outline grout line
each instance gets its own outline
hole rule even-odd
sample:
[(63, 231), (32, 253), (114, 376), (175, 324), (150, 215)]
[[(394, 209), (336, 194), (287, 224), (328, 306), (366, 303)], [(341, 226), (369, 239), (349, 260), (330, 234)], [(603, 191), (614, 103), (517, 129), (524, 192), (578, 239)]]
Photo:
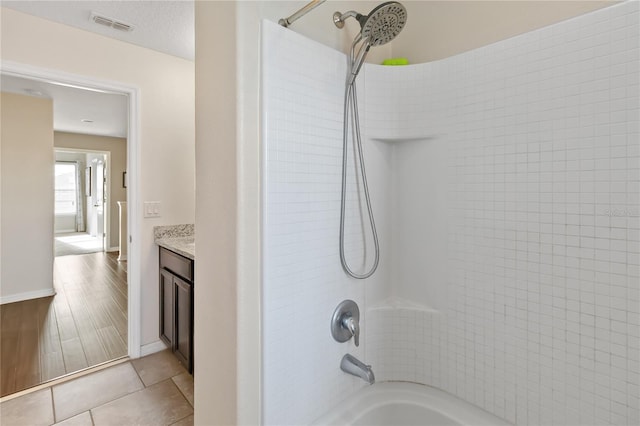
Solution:
[[(145, 383), (133, 362), (131, 362), (132, 367), (134, 370), (134, 371), (138, 377), (140, 381), (143, 385), (144, 388), (148, 388), (147, 387), (146, 383)], [(139, 357), (138, 359), (140, 359)]]
[[(69, 300), (68, 293), (68, 289), (64, 281), (61, 284), (63, 290), (64, 298), (64, 302), (68, 308), (76, 333), (84, 359), (88, 366), (89, 362), (79, 330), (77, 318), (75, 317), (78, 315), (74, 315), (74, 310), (71, 305)], [(65, 372), (67, 367), (65, 362)], [(63, 360), (64, 358), (64, 349), (63, 351)], [(61, 344), (62, 347), (62, 340), (60, 340)]]
[[(51, 308), (53, 309), (53, 316), (55, 320), (56, 324), (56, 328), (58, 337), (58, 343), (60, 346), (60, 351), (62, 359), (63, 367), (66, 374), (67, 372), (67, 361), (65, 360), (64, 351), (62, 345), (61, 333), (60, 326), (60, 322), (58, 318), (58, 310), (55, 304), (55, 297), (57, 297), (60, 292), (56, 291), (56, 295), (54, 297), (51, 304)], [(56, 284), (55, 273), (54, 276), (54, 289), (56, 288)]]
[(88, 410), (89, 413), (92, 426), (95, 426), (95, 423), (93, 418), (93, 414), (92, 412), (93, 408), (92, 408)]
[(187, 403), (187, 404), (193, 408), (193, 407), (184, 394), (181, 390), (179, 386), (178, 387), (174, 380), (173, 382), (173, 377), (176, 377), (174, 376), (171, 377), (158, 383), (163, 383), (167, 381), (168, 381), (177, 389), (179, 393)]
[[(104, 406), (113, 402), (129, 396), (143, 391), (146, 389), (143, 382), (143, 388), (139, 389), (126, 393), (122, 395), (116, 396), (111, 399), (110, 399), (88, 409), (89, 412), (92, 419), (92, 423), (93, 423), (93, 419), (92, 410)], [(129, 362), (130, 364), (130, 359)], [(80, 414), (82, 413), (77, 413)]]
[(57, 385), (97, 372), (129, 361), (129, 357), (123, 357), (116, 360), (110, 361), (94, 366), (75, 372), (66, 375), (47, 382), (0, 398), (0, 403), (1, 403), (47, 388), (52, 388)]
[(44, 361), (42, 351), (42, 346), (41, 337), (43, 333), (43, 329), (40, 324), (41, 304), (41, 300), (39, 299), (36, 305), (36, 310), (35, 314), (36, 320), (36, 325), (37, 339), (36, 348), (38, 356), (39, 372), (38, 370), (39, 376), (39, 382), (43, 382), (44, 373), (43, 375), (44, 364), (43, 366)]
[(55, 404), (54, 401), (52, 388), (50, 386), (49, 390), (51, 402), (53, 417), (54, 423), (57, 423), (56, 412)]
[[(143, 382), (143, 388), (115, 397), (98, 405), (91, 408), (90, 411), (94, 409), (99, 408), (119, 400), (145, 391), (148, 389)], [(163, 381), (158, 382), (151, 385), (149, 387), (162, 383), (167, 380), (163, 380)]]
[(180, 386), (178, 386), (174, 379), (174, 377), (177, 377), (185, 373), (180, 373), (180, 374), (173, 376), (170, 378), (173, 383), (178, 389), (188, 403), (194, 408), (193, 404), (190, 402), (186, 395), (182, 390)]
[(192, 416), (194, 415), (193, 411), (192, 413), (181, 418), (172, 423), (168, 426), (172, 426), (180, 422), (190, 416)]

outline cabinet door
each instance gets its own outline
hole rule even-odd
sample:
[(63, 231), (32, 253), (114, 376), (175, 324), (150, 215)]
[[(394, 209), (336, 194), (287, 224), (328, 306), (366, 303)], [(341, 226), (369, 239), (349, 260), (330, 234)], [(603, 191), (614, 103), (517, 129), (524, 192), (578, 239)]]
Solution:
[(167, 271), (162, 269), (160, 271), (160, 338), (172, 348), (174, 341), (174, 275)]
[(178, 277), (174, 277), (175, 289), (174, 293), (176, 309), (176, 323), (174, 339), (174, 348), (175, 354), (185, 366), (189, 372), (192, 372), (192, 312), (193, 300), (192, 285)]

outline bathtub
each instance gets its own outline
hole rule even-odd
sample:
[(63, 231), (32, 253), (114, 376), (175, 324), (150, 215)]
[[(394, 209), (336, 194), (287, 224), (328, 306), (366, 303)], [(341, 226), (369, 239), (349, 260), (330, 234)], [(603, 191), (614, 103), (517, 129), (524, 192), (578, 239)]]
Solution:
[(493, 426), (510, 425), (510, 423), (447, 393), (428, 386), (403, 382), (381, 382), (368, 387), (349, 397), (341, 404), (333, 410), (315, 421), (312, 425), (340, 425), (397, 426), (422, 425), (429, 426), (480, 425)]

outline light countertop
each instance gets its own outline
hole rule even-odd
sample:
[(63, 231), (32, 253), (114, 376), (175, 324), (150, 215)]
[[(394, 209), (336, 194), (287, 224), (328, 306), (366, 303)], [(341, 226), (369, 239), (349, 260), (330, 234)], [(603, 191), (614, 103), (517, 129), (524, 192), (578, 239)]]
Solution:
[(194, 236), (187, 237), (171, 237), (159, 239), (156, 239), (155, 242), (158, 245), (190, 259), (195, 260), (195, 247)]
[(191, 259), (195, 261), (195, 244), (194, 227), (191, 223), (187, 225), (163, 226), (154, 227), (154, 232), (155, 242), (158, 246), (163, 247), (176, 253)]

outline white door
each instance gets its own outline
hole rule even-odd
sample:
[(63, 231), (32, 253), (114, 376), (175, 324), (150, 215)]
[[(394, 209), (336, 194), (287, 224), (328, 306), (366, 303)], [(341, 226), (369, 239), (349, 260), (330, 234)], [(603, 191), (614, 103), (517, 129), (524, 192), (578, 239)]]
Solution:
[(97, 217), (97, 227), (96, 236), (101, 239), (103, 250), (106, 247), (104, 241), (106, 236), (105, 219), (105, 204), (106, 202), (105, 197), (106, 193), (105, 189), (106, 179), (106, 168), (104, 160), (98, 160), (96, 170), (96, 194), (94, 208), (95, 206)]

